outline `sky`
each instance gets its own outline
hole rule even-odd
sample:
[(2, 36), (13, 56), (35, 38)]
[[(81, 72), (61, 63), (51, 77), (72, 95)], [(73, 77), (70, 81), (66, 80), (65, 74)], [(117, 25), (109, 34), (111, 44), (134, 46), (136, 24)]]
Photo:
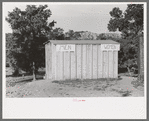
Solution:
[[(61, 3), (45, 2), (47, 3), (42, 2), (38, 3), (37, 2), (31, 3), (33, 2), (24, 3), (20, 2), (22, 3), (17, 2), (17, 3), (10, 3), (6, 2), (8, 3), (3, 3), (3, 18), (7, 17), (8, 13), (8, 12), (12, 12), (15, 7), (17, 7), (21, 9), (21, 10), (25, 10), (27, 4), (28, 5), (43, 5), (47, 4), (48, 5), (48, 9), (50, 9), (52, 13), (51, 17), (47, 20), (50, 22), (54, 20), (58, 23), (55, 25), (55, 29), (56, 27), (58, 28), (59, 27), (64, 29), (64, 32), (66, 32), (70, 30), (79, 31), (89, 31), (95, 33), (102, 33), (109, 32), (107, 28), (108, 23), (111, 17), (109, 13), (114, 7), (119, 7), (123, 12), (126, 10), (127, 6), (128, 3), (98, 3), (100, 2), (94, 3), (96, 2), (92, 3)], [(11, 33), (12, 31), (9, 24), (4, 20), (4, 23), (5, 33)]]

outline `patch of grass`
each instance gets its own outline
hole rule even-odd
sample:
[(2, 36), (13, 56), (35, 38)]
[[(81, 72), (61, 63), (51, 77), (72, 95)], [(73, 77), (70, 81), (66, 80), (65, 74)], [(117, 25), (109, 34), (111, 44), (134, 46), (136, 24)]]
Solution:
[(136, 89), (139, 85), (140, 86), (144, 87), (144, 83), (140, 82), (142, 81), (137, 80), (136, 81), (132, 81), (131, 83)]
[(7, 83), (6, 86), (7, 87), (13, 87), (17, 84), (14, 82), (9, 82), (11, 83)]

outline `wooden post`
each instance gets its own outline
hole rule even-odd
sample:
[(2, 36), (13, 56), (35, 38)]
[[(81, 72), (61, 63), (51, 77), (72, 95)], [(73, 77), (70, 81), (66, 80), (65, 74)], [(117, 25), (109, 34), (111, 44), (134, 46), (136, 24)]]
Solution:
[(36, 79), (36, 78), (35, 75), (36, 77), (35, 72), (35, 63), (33, 61), (33, 81), (37, 80)]
[(144, 43), (142, 35), (140, 38), (139, 36), (139, 45), (138, 58), (138, 79), (140, 82), (144, 82)]

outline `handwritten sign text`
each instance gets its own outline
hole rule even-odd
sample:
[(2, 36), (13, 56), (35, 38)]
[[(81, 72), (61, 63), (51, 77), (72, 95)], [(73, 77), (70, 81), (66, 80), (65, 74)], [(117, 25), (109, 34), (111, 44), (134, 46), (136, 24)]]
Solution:
[(106, 51), (111, 50), (119, 50), (120, 49), (120, 45), (118, 44), (101, 44), (101, 50), (108, 50)]
[(75, 45), (73, 44), (66, 44), (62, 45), (56, 45), (56, 51), (75, 51)]

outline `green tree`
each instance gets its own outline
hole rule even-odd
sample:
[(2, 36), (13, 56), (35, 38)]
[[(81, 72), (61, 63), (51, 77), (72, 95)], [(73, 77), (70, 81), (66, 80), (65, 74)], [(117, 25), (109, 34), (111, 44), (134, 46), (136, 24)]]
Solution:
[(117, 29), (122, 32), (123, 38), (133, 38), (137, 36), (135, 35), (138, 35), (143, 32), (143, 4), (129, 4), (128, 3), (127, 8), (124, 13), (118, 8), (117, 7), (113, 8), (113, 9), (110, 13), (111, 17), (112, 17), (109, 22), (108, 27), (109, 31), (116, 31)]
[(65, 33), (65, 39), (68, 40), (77, 40), (81, 37), (79, 32), (74, 32), (73, 30), (69, 30), (69, 31)]
[(64, 40), (65, 39), (64, 30), (61, 28), (56, 28), (54, 29), (49, 33), (48, 38), (50, 40)]
[(108, 27), (109, 31), (116, 31), (118, 30), (122, 32), (122, 38), (119, 42), (121, 43), (121, 48), (119, 52), (119, 66), (123, 66), (127, 67), (128, 71), (129, 72), (130, 72), (129, 68), (133, 67), (137, 68), (137, 64), (136, 63), (138, 58), (139, 60), (138, 53), (140, 49), (139, 48), (139, 36), (143, 34), (143, 4), (129, 4), (128, 3), (127, 8), (123, 13), (119, 8), (115, 7), (112, 11), (110, 11), (111, 18), (112, 17), (109, 22)]
[(15, 8), (11, 13), (10, 11), (7, 18), (6, 16), (6, 21), (10, 24), (11, 28), (13, 31), (13, 39), (12, 39), (16, 46), (12, 46), (12, 50), (10, 56), (15, 60), (13, 66), (15, 68), (20, 68), (23, 70), (30, 72), (32, 71), (33, 73), (33, 80), (37, 79), (36, 78), (36, 73), (38, 70), (38, 68), (43, 66), (44, 56), (44, 47), (43, 43), (48, 40), (48, 37), (47, 37), (52, 30), (53, 25), (54, 27), (55, 21), (50, 22), (49, 24), (48, 19), (51, 15), (51, 10), (46, 8), (49, 6), (45, 5), (39, 5), (38, 7), (34, 5), (27, 5), (25, 11), (21, 11), (19, 8)]
[[(13, 40), (12, 42), (13, 35), (11, 33), (7, 33), (6, 36), (6, 65), (9, 65), (9, 60), (10, 62), (9, 55), (12, 45), (14, 45)], [(10, 49), (9, 50), (9, 48), (10, 48)]]
[(109, 40), (107, 39), (117, 40), (121, 39), (121, 35), (118, 33), (102, 33), (97, 36), (97, 40)]

